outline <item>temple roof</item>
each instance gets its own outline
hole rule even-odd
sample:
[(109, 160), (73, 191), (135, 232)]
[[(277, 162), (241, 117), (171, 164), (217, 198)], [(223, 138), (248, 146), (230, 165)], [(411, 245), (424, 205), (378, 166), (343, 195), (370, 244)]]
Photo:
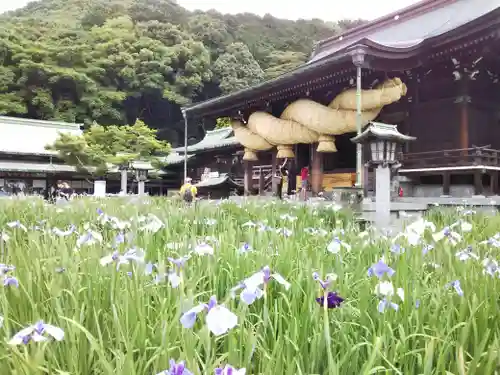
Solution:
[(370, 42), (381, 47), (400, 49), (414, 48), (427, 40), (454, 30), (499, 8), (500, 4), (498, 0), (426, 0), (404, 9), (332, 38), (320, 41), (317, 45), (309, 62), (313, 62), (326, 57), (357, 44), (364, 44)]
[(362, 133), (351, 139), (352, 142), (358, 143), (362, 143), (371, 139), (392, 140), (402, 142), (415, 141), (416, 137), (406, 135), (399, 132), (396, 125), (387, 124), (371, 121)]
[(69, 133), (75, 135), (81, 134), (81, 126), (84, 124), (78, 124), (50, 121), (46, 121), (27, 119), (0, 116), (0, 152), (16, 154), (49, 155), (54, 155), (58, 153), (45, 150), (46, 145), (54, 143), (58, 137), (59, 133)]
[[(235, 137), (234, 137), (232, 128), (228, 127), (211, 131), (207, 131), (205, 137), (199, 142), (195, 144), (187, 147), (188, 153), (190, 153), (230, 146), (239, 145), (239, 143)], [(184, 153), (184, 147), (178, 147), (173, 150), (179, 153)]]
[[(430, 54), (448, 43), (460, 43), (467, 35), (489, 32), (500, 25), (500, 11), (499, 0), (424, 0), (412, 6), (318, 43), (309, 62), (289, 72), (255, 86), (226, 95), (188, 106), (183, 109), (189, 118), (230, 116), (242, 109), (254, 106), (259, 103), (277, 100), (299, 90), (305, 91), (319, 83), (328, 84), (321, 80), (330, 79), (353, 66), (352, 54), (359, 50), (366, 55), (385, 60), (406, 60), (417, 57), (424, 53)], [(416, 64), (422, 64), (423, 59), (417, 59)]]
[(233, 180), (226, 174), (221, 174), (220, 176), (216, 177), (210, 177), (203, 180), (196, 184), (195, 185), (198, 189), (203, 188), (208, 188), (222, 185), (223, 184), (227, 184), (230, 186), (239, 188), (243, 187), (241, 185), (237, 183)]

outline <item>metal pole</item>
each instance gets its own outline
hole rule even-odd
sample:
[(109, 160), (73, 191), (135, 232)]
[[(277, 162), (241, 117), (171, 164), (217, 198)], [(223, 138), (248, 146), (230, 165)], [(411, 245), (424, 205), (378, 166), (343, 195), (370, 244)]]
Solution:
[(187, 157), (188, 141), (188, 125), (187, 116), (185, 110), (182, 111), (182, 112), (184, 120), (184, 181), (182, 182), (185, 182), (187, 178), (187, 161), (188, 155)]
[[(361, 109), (362, 103), (361, 70), (361, 65), (357, 64), (356, 68), (357, 72), (356, 77), (356, 123), (357, 135), (360, 135), (362, 131), (362, 113)], [(361, 143), (358, 143), (356, 147), (356, 187), (361, 188), (363, 185), (363, 179), (362, 175), (363, 165), (363, 149)]]

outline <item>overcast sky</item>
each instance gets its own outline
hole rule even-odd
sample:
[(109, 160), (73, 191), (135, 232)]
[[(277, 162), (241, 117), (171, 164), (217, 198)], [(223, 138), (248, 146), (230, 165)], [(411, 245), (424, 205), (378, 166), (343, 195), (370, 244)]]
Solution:
[[(328, 21), (335, 21), (341, 19), (354, 19), (358, 18), (367, 19), (374, 19), (414, 3), (418, 0), (178, 0), (178, 3), (191, 10), (198, 9), (204, 10), (215, 9), (223, 13), (232, 13), (251, 12), (262, 16), (267, 13), (279, 18), (294, 19), (305, 18), (303, 19), (318, 18)], [(4, 11), (17, 9), (27, 4), (30, 0), (0, 0), (0, 13)]]

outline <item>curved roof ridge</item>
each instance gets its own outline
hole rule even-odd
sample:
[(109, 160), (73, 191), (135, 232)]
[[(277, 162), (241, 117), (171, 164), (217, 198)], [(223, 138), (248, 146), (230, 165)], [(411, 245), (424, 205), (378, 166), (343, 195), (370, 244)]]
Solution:
[[(337, 41), (343, 40), (346, 38), (350, 38), (361, 37), (368, 33), (391, 25), (396, 22), (400, 22), (400, 18), (403, 18), (407, 16), (412, 16), (430, 11), (437, 7), (441, 7), (449, 3), (455, 2), (458, 0), (421, 0), (421, 1), (401, 9), (397, 10), (367, 23), (345, 31), (339, 34), (336, 34), (328, 38), (319, 41), (315, 44), (311, 59), (313, 59), (317, 52), (318, 48), (326, 44), (333, 44)], [(396, 15), (399, 18), (395, 19)]]

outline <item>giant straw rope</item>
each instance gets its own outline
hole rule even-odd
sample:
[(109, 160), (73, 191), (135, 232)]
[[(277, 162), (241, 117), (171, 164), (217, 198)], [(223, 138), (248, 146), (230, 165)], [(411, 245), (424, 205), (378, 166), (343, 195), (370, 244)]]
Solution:
[[(356, 89), (349, 89), (339, 94), (328, 106), (320, 104), (309, 99), (300, 99), (287, 106), (279, 118), (275, 117), (268, 113), (259, 111), (253, 113), (249, 116), (246, 127), (241, 121), (233, 120), (232, 125), (236, 138), (245, 148), (244, 160), (257, 160), (256, 152), (272, 149), (276, 145), (278, 150), (277, 158), (290, 158), (294, 157), (292, 145), (300, 143), (308, 144), (318, 142), (317, 152), (337, 152), (334, 136), (356, 131)], [(376, 118), (384, 106), (398, 101), (407, 91), (406, 85), (398, 78), (387, 80), (373, 89), (367, 90), (362, 90), (361, 125), (363, 127)]]

